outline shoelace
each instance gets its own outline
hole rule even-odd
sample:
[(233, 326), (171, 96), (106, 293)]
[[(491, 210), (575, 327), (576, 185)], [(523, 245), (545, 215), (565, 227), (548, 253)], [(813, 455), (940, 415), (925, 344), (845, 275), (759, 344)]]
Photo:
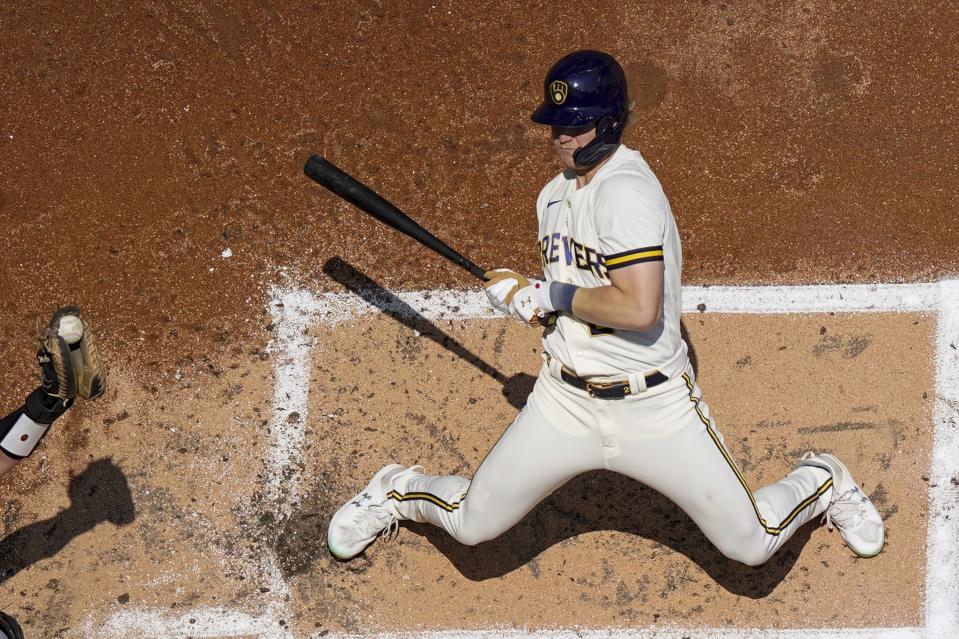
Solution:
[(398, 532), (399, 524), (397, 519), (389, 510), (386, 506), (374, 504), (363, 510), (357, 517), (357, 525), (362, 532), (369, 537), (380, 535), (386, 540), (394, 539)]
[[(368, 537), (379, 536), (385, 541), (390, 541), (396, 538), (399, 532), (399, 522), (391, 510), (385, 504), (371, 504), (358, 515), (356, 520), (359, 529)], [(415, 465), (409, 468), (407, 472), (420, 473), (424, 470), (422, 466)]]
[(868, 499), (859, 489), (854, 487), (839, 495), (825, 511), (824, 520), (830, 531), (837, 527), (848, 530), (855, 529), (865, 518), (867, 514), (866, 504)]

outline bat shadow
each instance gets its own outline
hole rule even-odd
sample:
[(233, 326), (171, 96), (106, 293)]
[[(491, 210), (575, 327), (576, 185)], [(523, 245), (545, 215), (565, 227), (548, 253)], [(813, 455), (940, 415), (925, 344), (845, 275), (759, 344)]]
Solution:
[(444, 531), (431, 525), (403, 522), (409, 531), (425, 538), (446, 557), (463, 576), (475, 582), (496, 578), (525, 567), (537, 574), (537, 557), (554, 545), (569, 541), (582, 544), (594, 543), (591, 539), (575, 540), (582, 534), (595, 531), (616, 531), (653, 541), (656, 555), (665, 547), (692, 560), (719, 585), (733, 594), (756, 599), (768, 596), (789, 574), (815, 526), (805, 525), (764, 565), (757, 567), (747, 566), (723, 556), (683, 511), (660, 493), (628, 477), (609, 471), (601, 470), (585, 473), (574, 478), (544, 500), (512, 528), (495, 539), (475, 546), (463, 546)]
[(71, 478), (68, 487), (70, 506), (50, 518), (27, 525), (0, 539), (0, 584), (37, 562), (54, 556), (67, 546), (72, 540), (89, 531), (102, 522), (110, 522), (118, 526), (128, 525), (134, 521), (136, 515), (131, 492), (126, 477), (110, 458), (105, 458), (90, 463), (83, 472)]
[(325, 262), (321, 271), (369, 304), (379, 309), (385, 315), (437, 344), (503, 385), (503, 395), (512, 406), (519, 410), (525, 405), (527, 397), (532, 390), (535, 378), (525, 373), (521, 373), (508, 377), (425, 318), (411, 306), (350, 264), (338, 257), (333, 257)]

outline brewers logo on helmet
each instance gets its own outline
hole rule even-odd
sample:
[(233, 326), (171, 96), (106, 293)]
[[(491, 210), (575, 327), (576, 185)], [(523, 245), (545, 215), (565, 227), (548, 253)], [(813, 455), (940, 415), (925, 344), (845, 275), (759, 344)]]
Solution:
[(568, 93), (568, 87), (565, 81), (559, 80), (551, 82), (550, 90), (552, 99), (555, 104), (560, 105), (564, 102)]

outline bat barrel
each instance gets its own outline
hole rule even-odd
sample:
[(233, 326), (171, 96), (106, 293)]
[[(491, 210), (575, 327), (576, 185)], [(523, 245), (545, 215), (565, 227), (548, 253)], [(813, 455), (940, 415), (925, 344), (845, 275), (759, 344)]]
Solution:
[(468, 271), (479, 279), (484, 279), (484, 270), (437, 238), (413, 220), (401, 210), (381, 196), (321, 156), (315, 155), (309, 158), (304, 167), (305, 174), (338, 196), (384, 223), (412, 238)]

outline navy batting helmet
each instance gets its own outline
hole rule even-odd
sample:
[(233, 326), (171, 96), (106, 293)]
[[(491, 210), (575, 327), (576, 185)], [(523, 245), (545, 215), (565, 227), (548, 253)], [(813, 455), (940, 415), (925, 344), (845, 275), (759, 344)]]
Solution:
[(550, 68), (544, 82), (544, 101), (531, 116), (534, 122), (561, 127), (577, 127), (594, 124), (597, 130), (596, 139), (574, 153), (574, 160), (578, 166), (588, 167), (596, 164), (614, 150), (618, 145), (624, 129), (629, 110), (628, 94), (625, 73), (617, 61), (607, 53), (593, 50), (580, 50), (563, 57)]

